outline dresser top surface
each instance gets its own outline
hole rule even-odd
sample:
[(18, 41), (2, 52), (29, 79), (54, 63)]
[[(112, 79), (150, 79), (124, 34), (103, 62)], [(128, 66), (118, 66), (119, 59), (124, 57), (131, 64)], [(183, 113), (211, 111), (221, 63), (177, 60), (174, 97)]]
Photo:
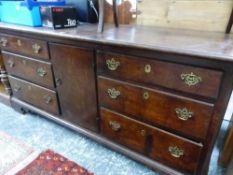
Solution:
[(97, 25), (92, 25), (88, 24), (80, 25), (76, 28), (55, 30), (41, 27), (29, 27), (10, 24), (0, 23), (0, 29), (7, 30), (23, 32), (35, 34), (47, 35), (66, 39), (79, 40), (98, 43), (104, 44), (108, 44), (120, 46), (124, 46), (138, 48), (149, 49), (158, 51), (182, 54), (186, 54), (188, 55), (206, 57), (219, 60), (233, 61), (233, 34), (229, 35), (221, 33), (215, 32), (209, 32), (186, 30), (176, 29), (160, 28), (137, 26), (133, 26), (123, 25), (118, 28), (109, 25), (105, 26), (105, 29), (103, 33), (97, 33)]

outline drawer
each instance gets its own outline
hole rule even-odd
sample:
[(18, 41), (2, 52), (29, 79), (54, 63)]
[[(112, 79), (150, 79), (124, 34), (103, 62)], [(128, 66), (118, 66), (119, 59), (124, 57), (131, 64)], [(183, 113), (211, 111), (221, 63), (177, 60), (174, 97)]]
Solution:
[(172, 167), (185, 173), (186, 174), (194, 174), (198, 166), (198, 164), (203, 145), (177, 136), (159, 129), (153, 129), (151, 135), (152, 133), (152, 139), (151, 150), (149, 154), (149, 156), (153, 159), (158, 161), (168, 166)]
[(42, 87), (32, 83), (16, 78), (12, 76), (9, 76), (9, 79), (11, 87), (13, 91), (13, 95), (17, 98), (30, 104), (34, 105), (39, 108), (46, 111), (47, 112), (55, 114), (59, 114), (59, 112), (57, 96), (56, 92)]
[(140, 58), (114, 54), (106, 53), (98, 54), (97, 61), (97, 70), (99, 74), (140, 83), (144, 83), (150, 85), (156, 85), (185, 92), (205, 97), (217, 98), (219, 89), (221, 82), (222, 72), (213, 70), (184, 65), (171, 63)]
[(101, 108), (100, 112), (101, 118), (101, 132), (105, 137), (109, 138), (114, 141), (126, 146), (138, 152), (143, 153), (145, 152), (146, 148), (146, 138), (148, 130), (148, 128), (140, 123), (133, 120), (128, 119), (122, 115), (113, 112), (104, 108)]
[(101, 106), (115, 110), (132, 117), (156, 126), (164, 127), (168, 129), (177, 131), (183, 135), (191, 137), (195, 139), (204, 139), (206, 135), (211, 117), (213, 109), (213, 105), (199, 101), (183, 97), (144, 87), (120, 81), (98, 76), (99, 102)]
[(40, 61), (26, 57), (13, 54), (3, 51), (2, 53), (6, 69), (8, 73), (8, 74), (17, 76), (30, 81), (49, 88), (54, 88), (53, 73), (52, 75), (51, 63)]
[(118, 113), (112, 111), (102, 107), (100, 111), (101, 115), (101, 133), (108, 138), (137, 151), (143, 153), (148, 154), (153, 159), (165, 164), (166, 165), (182, 171), (186, 173), (193, 174), (196, 170), (202, 148), (202, 145), (172, 134), (159, 129), (136, 121), (128, 117)]
[(4, 50), (12, 51), (13, 52), (22, 54), (28, 56), (30, 56), (43, 59), (49, 59), (48, 48), (47, 43), (46, 41), (31, 39), (26, 38), (22, 37), (15, 36), (9, 35), (5, 35), (1, 34), (0, 37), (0, 47)]

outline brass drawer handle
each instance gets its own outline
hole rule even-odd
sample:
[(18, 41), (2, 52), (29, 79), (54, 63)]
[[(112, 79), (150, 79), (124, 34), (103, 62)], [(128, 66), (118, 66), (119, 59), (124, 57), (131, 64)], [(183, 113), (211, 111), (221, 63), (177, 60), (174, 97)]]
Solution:
[(193, 117), (194, 113), (192, 111), (188, 111), (188, 109), (186, 108), (180, 109), (182, 108), (176, 108), (175, 111), (177, 115), (177, 116), (180, 120), (184, 120), (185, 121)]
[(145, 73), (149, 74), (151, 71), (151, 65), (150, 64), (146, 64), (144, 68)]
[(0, 43), (2, 47), (6, 47), (8, 43), (8, 40), (7, 39), (3, 37), (3, 38), (0, 39)]
[(37, 74), (41, 77), (43, 77), (48, 73), (42, 68), (38, 68), (37, 70)]
[(185, 84), (187, 84), (189, 86), (193, 86), (199, 84), (202, 80), (202, 78), (196, 75), (192, 72), (189, 74), (181, 74), (181, 80), (183, 80)]
[(106, 62), (106, 64), (109, 70), (113, 71), (118, 70), (116, 69), (120, 66), (120, 62), (115, 60), (114, 58), (110, 58), (112, 59), (107, 59)]
[(19, 92), (21, 89), (21, 87), (17, 85), (15, 85), (13, 89), (15, 92)]
[(144, 93), (143, 91), (143, 98), (144, 100), (148, 100), (150, 96), (149, 93), (150, 92), (145, 91)]
[(171, 156), (176, 157), (174, 158), (179, 158), (184, 155), (184, 150), (181, 149), (176, 146), (169, 146), (168, 151), (170, 152)]
[(122, 128), (121, 127), (120, 123), (119, 123), (115, 121), (111, 121), (110, 120), (109, 125), (113, 131), (118, 131)]
[(22, 43), (20, 39), (18, 39), (17, 42), (17, 44), (19, 47), (22, 46)]
[(14, 61), (10, 60), (7, 62), (7, 63), (10, 68), (13, 68), (15, 65)]
[(44, 101), (46, 104), (50, 104), (52, 101), (52, 97), (46, 95), (46, 96), (43, 97)]
[(107, 91), (110, 97), (110, 98), (115, 99), (119, 96), (120, 96), (121, 92), (120, 94), (120, 91), (116, 90), (115, 88), (111, 88), (111, 90), (109, 87), (108, 91)]
[(40, 50), (41, 51), (42, 48), (39, 44), (35, 43), (37, 44), (33, 44), (32, 47), (33, 51), (35, 54), (39, 54)]

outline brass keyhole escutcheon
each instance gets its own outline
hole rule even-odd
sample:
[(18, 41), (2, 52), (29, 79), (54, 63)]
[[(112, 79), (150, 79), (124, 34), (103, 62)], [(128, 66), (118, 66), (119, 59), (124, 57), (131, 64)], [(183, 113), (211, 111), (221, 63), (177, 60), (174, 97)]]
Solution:
[(146, 137), (146, 131), (145, 130), (141, 130), (140, 133), (140, 135), (144, 137), (145, 135)]
[(22, 46), (22, 43), (20, 39), (18, 39), (17, 42), (17, 44), (19, 47)]
[(145, 73), (149, 74), (151, 71), (151, 65), (150, 64), (146, 64), (144, 68)]
[(143, 98), (144, 100), (148, 100), (150, 96), (149, 93), (150, 92), (145, 91), (144, 93), (143, 91)]
[(25, 65), (28, 63), (26, 62), (28, 61), (24, 60), (21, 62)]

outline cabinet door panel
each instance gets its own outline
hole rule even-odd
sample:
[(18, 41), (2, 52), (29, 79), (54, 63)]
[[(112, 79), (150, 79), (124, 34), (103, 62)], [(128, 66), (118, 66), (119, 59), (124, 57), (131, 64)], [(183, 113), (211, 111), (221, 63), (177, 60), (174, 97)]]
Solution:
[(62, 112), (61, 118), (73, 124), (81, 126), (94, 131), (97, 131), (97, 124), (96, 120), (97, 114), (96, 89), (95, 77), (94, 70), (94, 54), (93, 50), (92, 50), (65, 45), (56, 44), (52, 43), (49, 45), (51, 53), (51, 58), (54, 70), (55, 79)]

